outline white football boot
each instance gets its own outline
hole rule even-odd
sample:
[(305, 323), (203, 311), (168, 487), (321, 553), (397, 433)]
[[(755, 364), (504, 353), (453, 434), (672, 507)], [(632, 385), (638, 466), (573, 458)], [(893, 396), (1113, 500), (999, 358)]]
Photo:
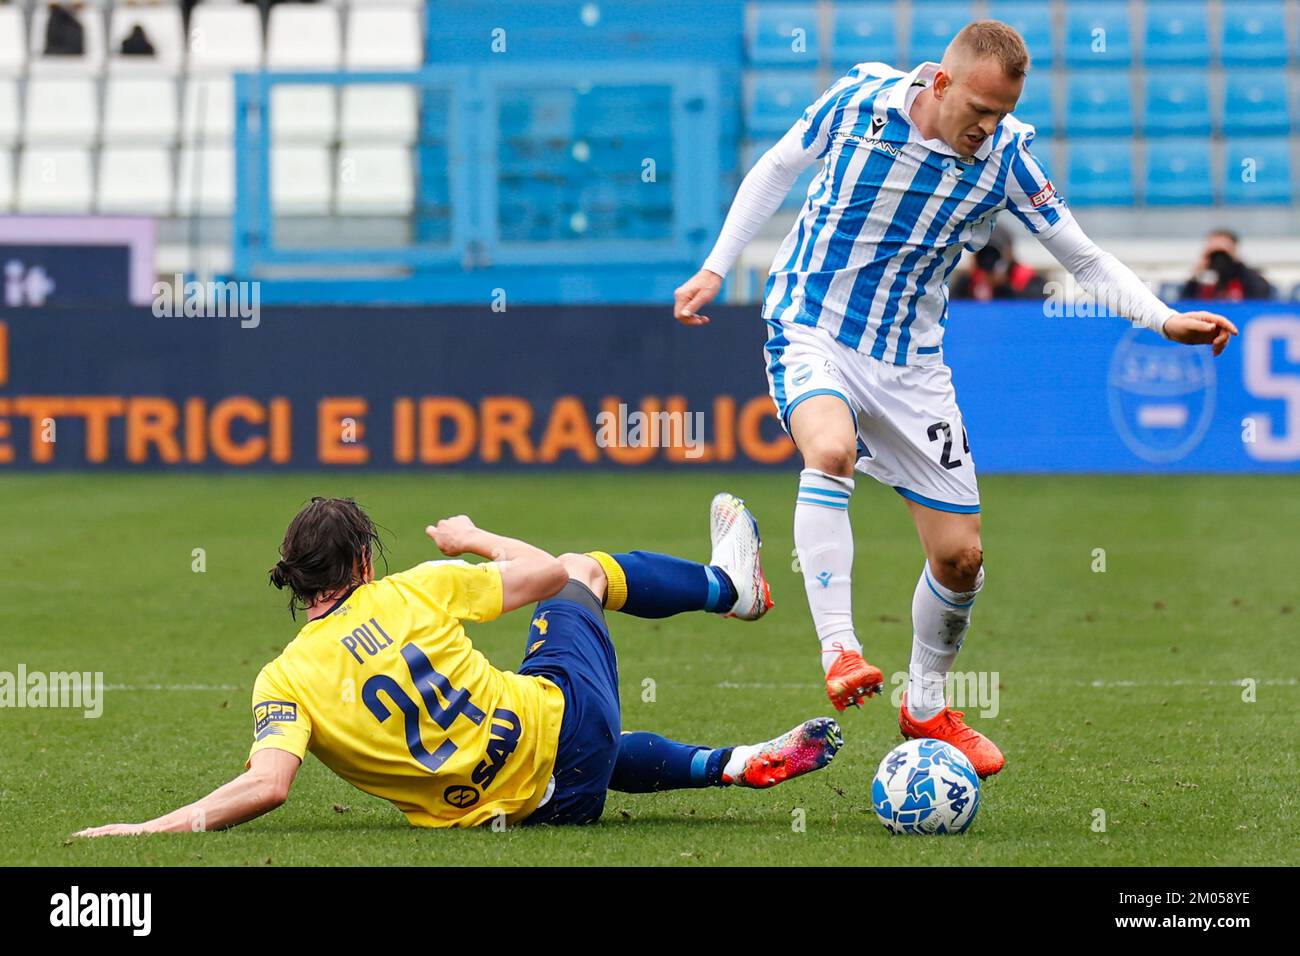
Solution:
[(769, 585), (764, 575), (760, 559), (761, 539), (757, 522), (740, 498), (724, 492), (713, 497), (710, 512), (710, 532), (712, 547), (710, 564), (720, 567), (727, 573), (737, 592), (737, 601), (725, 616), (748, 620), (757, 620), (773, 606)]

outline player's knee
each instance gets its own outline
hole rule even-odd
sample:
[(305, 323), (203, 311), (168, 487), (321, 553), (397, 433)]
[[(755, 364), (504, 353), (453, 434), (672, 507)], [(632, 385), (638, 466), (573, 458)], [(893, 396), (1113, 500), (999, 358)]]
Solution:
[(977, 584), (983, 561), (983, 551), (978, 542), (956, 547), (938, 556), (939, 568), (934, 569), (943, 583), (954, 590), (961, 591), (973, 590)]
[(813, 468), (831, 475), (846, 477), (852, 476), (856, 457), (856, 451), (853, 442), (846, 442), (837, 438), (819, 436), (806, 442), (806, 447), (801, 450), (807, 467)]
[(586, 554), (574, 553), (560, 554), (558, 559), (565, 569), (570, 579), (585, 585), (603, 604), (607, 589), (607, 577), (601, 565), (593, 558)]

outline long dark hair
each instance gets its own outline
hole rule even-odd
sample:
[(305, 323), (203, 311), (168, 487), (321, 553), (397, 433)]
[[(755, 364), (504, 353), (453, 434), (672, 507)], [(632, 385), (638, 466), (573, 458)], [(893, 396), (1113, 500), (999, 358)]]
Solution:
[(306, 609), (321, 595), (348, 589), (362, 582), (375, 554), (386, 560), (385, 549), (376, 526), (362, 507), (354, 499), (314, 497), (289, 523), (280, 550), (281, 558), (269, 572), (269, 582), (278, 589), (290, 589), (289, 609), (294, 619), (298, 609)]

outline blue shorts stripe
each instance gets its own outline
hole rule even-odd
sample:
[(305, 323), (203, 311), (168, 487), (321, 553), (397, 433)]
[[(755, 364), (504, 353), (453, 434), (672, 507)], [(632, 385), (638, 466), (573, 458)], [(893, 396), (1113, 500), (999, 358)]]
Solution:
[(894, 490), (906, 499), (936, 510), (954, 513), (975, 514), (980, 512), (980, 504), (964, 505), (945, 502), (924, 496), (905, 488), (894, 486)]
[(768, 324), (771, 331), (765, 348), (769, 355), (768, 369), (772, 376), (773, 396), (781, 421), (785, 424), (787, 420), (785, 377), (785, 369), (782, 358), (789, 343), (779, 322), (769, 319)]
[(789, 418), (795, 408), (806, 399), (821, 395), (831, 395), (840, 398), (848, 408), (851, 416), (856, 419), (856, 414), (850, 401), (844, 394), (836, 390), (828, 388), (821, 388), (811, 390), (802, 394), (783, 408), (779, 408), (786, 430), (789, 431)]

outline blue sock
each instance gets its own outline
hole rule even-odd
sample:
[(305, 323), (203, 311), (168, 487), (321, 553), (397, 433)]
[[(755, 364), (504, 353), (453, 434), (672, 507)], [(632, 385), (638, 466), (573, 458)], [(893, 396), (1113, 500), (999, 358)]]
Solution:
[(711, 749), (707, 747), (686, 745), (649, 732), (632, 732), (621, 735), (619, 752), (609, 788), (621, 792), (636, 793), (680, 789), (702, 788), (722, 785), (722, 773), (733, 748)]
[(625, 599), (617, 607), (613, 599), (616, 589), (611, 580), (610, 597), (605, 605), (610, 609), (645, 618), (662, 618), (689, 611), (728, 612), (737, 600), (737, 592), (728, 575), (721, 568), (653, 552), (635, 551), (611, 555), (625, 579)]

